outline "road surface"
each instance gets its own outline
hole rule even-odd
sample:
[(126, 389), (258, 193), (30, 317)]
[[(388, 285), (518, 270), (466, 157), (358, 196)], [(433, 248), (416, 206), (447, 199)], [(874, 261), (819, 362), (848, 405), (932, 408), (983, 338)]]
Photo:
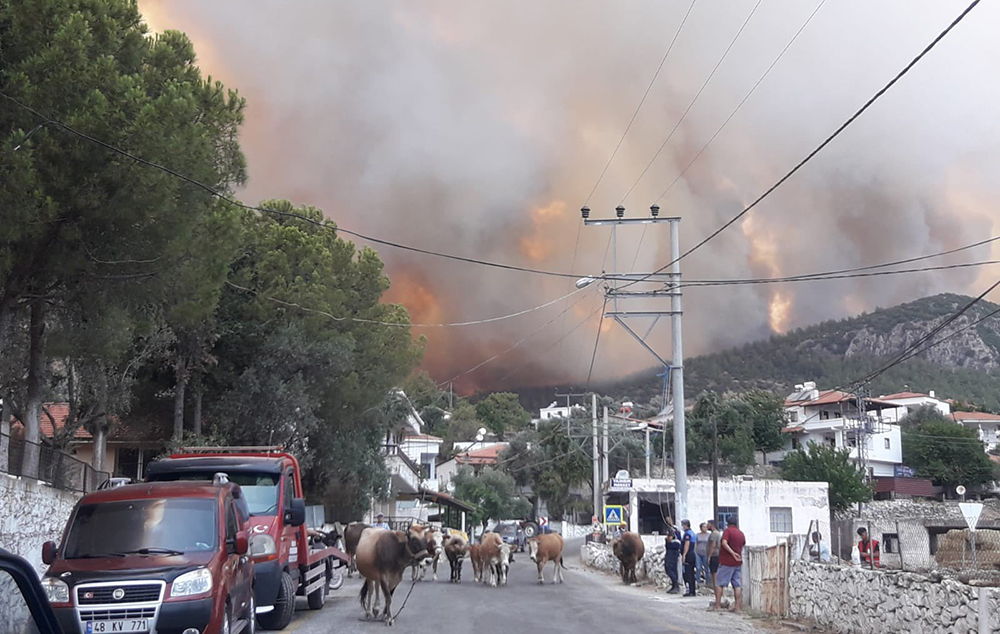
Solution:
[[(616, 578), (580, 568), (578, 557), (570, 556), (577, 549), (567, 549), (565, 584), (538, 586), (535, 564), (525, 554), (518, 553), (511, 568), (507, 587), (492, 588), (472, 581), (471, 565), (466, 561), (463, 571), (463, 584), (449, 584), (447, 562), (439, 567), (439, 581), (428, 580), (416, 584), (393, 629), (411, 634), (443, 634), (457, 632), (472, 634), (511, 634), (543, 631), (547, 634), (619, 634), (651, 632), (664, 633), (727, 634), (773, 631), (758, 629), (759, 623), (728, 614), (708, 613), (708, 596), (685, 598), (646, 588), (625, 587)], [(309, 611), (301, 600), (295, 618), (286, 631), (295, 634), (376, 634), (387, 630), (382, 622), (362, 622), (363, 613), (358, 602), (360, 583), (356, 577), (345, 581), (341, 589), (331, 594), (323, 611)], [(410, 587), (408, 571), (396, 592), (393, 608), (395, 613)], [(553, 572), (550, 564), (545, 578), (550, 581)]]

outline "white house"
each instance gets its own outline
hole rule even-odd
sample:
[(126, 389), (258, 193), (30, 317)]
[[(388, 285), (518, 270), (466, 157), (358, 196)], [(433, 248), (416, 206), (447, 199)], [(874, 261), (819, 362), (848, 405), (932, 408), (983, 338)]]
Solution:
[(806, 446), (811, 442), (850, 449), (852, 460), (863, 460), (871, 477), (894, 477), (896, 466), (902, 464), (901, 434), (896, 411), (899, 405), (880, 399), (864, 399), (861, 414), (855, 395), (835, 390), (818, 390), (812, 381), (796, 386), (796, 392), (786, 398), (785, 406), (788, 422), (784, 432), (790, 437), (783, 452), (777, 452), (779, 461), (790, 451)]
[(436, 464), (443, 439), (436, 436), (425, 434), (413, 434), (403, 437), (399, 444), (401, 450), (414, 462), (420, 466), (420, 474), (426, 485), (430, 486), (437, 490), (437, 483)]
[(886, 418), (892, 416), (897, 417), (890, 422), (897, 422), (912, 412), (922, 407), (929, 406), (933, 407), (946, 416), (951, 415), (951, 406), (949, 402), (936, 397), (935, 393), (932, 389), (928, 394), (917, 393), (908, 391), (877, 397), (882, 401), (896, 405), (896, 410), (885, 410)]
[(510, 443), (502, 442), (496, 443), (486, 443), (486, 446), (457, 454), (452, 458), (437, 465), (436, 471), (438, 483), (438, 490), (448, 491), (452, 480), (460, 467), (465, 466), (470, 466), (478, 472), (484, 468), (496, 465), (500, 453), (508, 447)]
[[(819, 530), (825, 540), (829, 540), (830, 518), (828, 482), (796, 482), (767, 479), (754, 479), (748, 476), (719, 479), (718, 488), (719, 517), (715, 518), (723, 526), (727, 517), (738, 516), (740, 528), (746, 536), (748, 545), (773, 545), (792, 534), (803, 534), (811, 530)], [(627, 492), (607, 493), (607, 503), (627, 506), (628, 529), (645, 536), (656, 536), (645, 540), (650, 545), (661, 546), (664, 532), (664, 518), (673, 516), (675, 488), (673, 479), (632, 479), (632, 488)], [(696, 531), (699, 524), (713, 517), (713, 482), (707, 478), (690, 478), (688, 482), (687, 517), (673, 519), (679, 524), (680, 520), (690, 519)]]
[(539, 420), (547, 420), (557, 418), (569, 418), (574, 410), (581, 410), (585, 409), (581, 405), (563, 406), (559, 406), (557, 402), (553, 402), (547, 407), (541, 408), (539, 412)]
[(977, 430), (980, 440), (984, 442), (986, 451), (991, 451), (997, 448), (1000, 438), (1000, 416), (992, 414), (977, 412), (954, 412), (948, 417), (952, 420), (968, 428)]

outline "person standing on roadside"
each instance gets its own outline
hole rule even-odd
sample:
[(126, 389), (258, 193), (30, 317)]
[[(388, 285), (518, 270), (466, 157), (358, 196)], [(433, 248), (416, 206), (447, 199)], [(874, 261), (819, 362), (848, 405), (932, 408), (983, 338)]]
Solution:
[(682, 552), (683, 568), (683, 577), (686, 587), (685, 597), (692, 597), (696, 595), (696, 580), (695, 576), (696, 558), (695, 553), (697, 537), (691, 528), (690, 520), (685, 520), (682, 520), (682, 540), (683, 548)]
[(708, 584), (710, 580), (710, 575), (708, 569), (708, 542), (710, 535), (707, 529), (707, 523), (701, 523), (699, 527), (699, 533), (696, 534), (696, 540), (695, 550), (696, 564), (695, 577), (697, 582)]
[(739, 614), (741, 608), (742, 594), (741, 579), (742, 551), (746, 542), (745, 537), (738, 527), (738, 518), (732, 515), (727, 521), (727, 527), (722, 536), (721, 547), (719, 558), (720, 563), (715, 590), (715, 610), (721, 609), (721, 600), (726, 586), (733, 585), (735, 599), (732, 611)]
[(672, 518), (666, 518), (667, 522), (665, 544), (665, 554), (664, 561), (665, 571), (671, 582), (671, 586), (667, 593), (676, 595), (679, 591), (678, 562), (682, 547), (679, 533), (674, 525)]
[(709, 528), (708, 549), (708, 553), (709, 571), (711, 579), (711, 586), (714, 590), (716, 586), (717, 574), (719, 566), (719, 556), (721, 549), (722, 532), (718, 530), (716, 520), (709, 520), (707, 523)]
[(863, 527), (856, 530), (860, 540), (858, 543), (858, 549), (860, 556), (860, 562), (863, 567), (876, 568), (880, 567), (880, 545), (878, 540), (870, 538), (867, 529)]

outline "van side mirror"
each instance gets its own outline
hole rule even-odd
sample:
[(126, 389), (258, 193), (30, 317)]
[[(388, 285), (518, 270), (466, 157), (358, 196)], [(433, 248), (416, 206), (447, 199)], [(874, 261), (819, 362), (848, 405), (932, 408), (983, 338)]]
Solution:
[(236, 536), (235, 541), (235, 554), (242, 556), (248, 552), (249, 548), (247, 533), (244, 531), (239, 531)]
[(293, 527), (297, 527), (303, 525), (306, 519), (306, 509), (304, 499), (299, 498), (292, 499), (290, 509), (285, 512), (285, 522)]
[(42, 547), (42, 560), (44, 564), (51, 565), (55, 560), (58, 553), (58, 545), (53, 541), (46, 541)]

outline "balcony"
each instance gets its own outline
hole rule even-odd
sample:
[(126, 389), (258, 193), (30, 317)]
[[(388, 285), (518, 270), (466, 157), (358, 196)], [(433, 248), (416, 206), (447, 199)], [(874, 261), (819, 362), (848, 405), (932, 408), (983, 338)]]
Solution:
[(393, 493), (415, 493), (419, 491), (421, 482), (420, 467), (402, 451), (398, 445), (392, 444), (382, 445), (381, 453), (384, 458), (387, 469), (390, 473)]

